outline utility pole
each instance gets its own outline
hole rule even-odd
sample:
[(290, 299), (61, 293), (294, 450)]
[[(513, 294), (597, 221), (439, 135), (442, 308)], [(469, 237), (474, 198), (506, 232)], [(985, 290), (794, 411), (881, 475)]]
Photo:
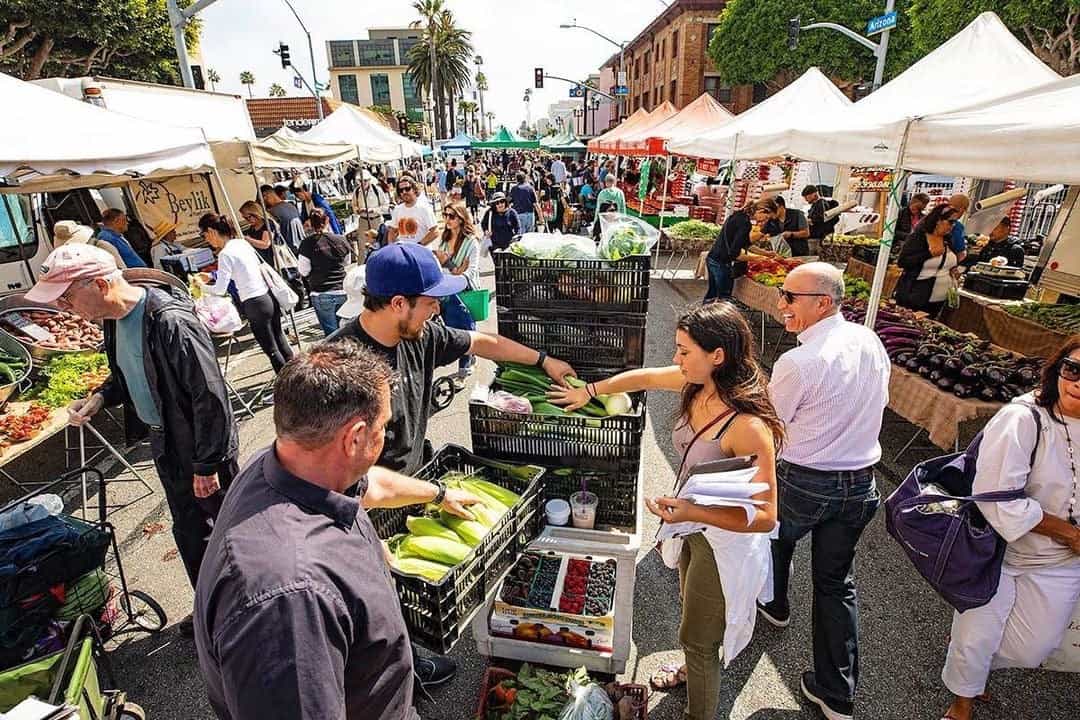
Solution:
[[(482, 87), (478, 87), (480, 108), (481, 126), (481, 131), (483, 130), (485, 113), (484, 106), (484, 91)], [(477, 73), (479, 76), (482, 72), (483, 59), (482, 56), (478, 55), (475, 58), (475, 62), (477, 66)], [(481, 139), (484, 139), (485, 133), (480, 131)]]
[[(822, 28), (837, 31), (872, 51), (877, 59), (876, 63), (872, 91), (876, 91), (882, 85), (890, 37), (892, 28), (896, 26), (895, 0), (886, 0), (884, 15), (873, 19), (868, 27), (868, 32), (880, 33), (881, 38), (880, 42), (876, 43), (862, 35), (842, 25), (830, 22), (812, 23), (808, 25), (802, 26), (799, 16), (789, 20), (788, 29), (789, 34), (788, 41), (789, 49), (794, 50), (798, 47), (798, 38), (800, 30), (818, 29)], [(875, 30), (874, 23), (879, 21), (885, 21), (882, 26), (884, 30)]]
[(169, 21), (173, 34), (179, 65), (182, 82), (186, 88), (195, 88), (194, 80), (188, 56), (185, 31), (187, 25), (197, 14), (218, 0), (199, 0), (187, 8), (182, 10), (177, 4), (176, 0), (167, 0), (167, 8)]
[(324, 113), (321, 99), (317, 91), (319, 87), (312, 43), (311, 34), (291, 3), (290, 0), (282, 0), (289, 8), (305, 33), (309, 49), (309, 54), (311, 65), (313, 94), (315, 94), (318, 116), (321, 121), (324, 117)]

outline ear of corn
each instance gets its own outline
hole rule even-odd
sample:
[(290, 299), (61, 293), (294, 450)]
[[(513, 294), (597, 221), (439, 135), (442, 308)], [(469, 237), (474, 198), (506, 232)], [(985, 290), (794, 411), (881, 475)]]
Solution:
[(507, 489), (483, 479), (473, 477), (462, 483), (465, 487), (483, 492), (497, 500), (508, 508), (513, 507), (521, 497), (513, 492)]
[(489, 528), (493, 527), (501, 518), (505, 511), (495, 510), (482, 502), (468, 507), (475, 517), (477, 522)]
[(392, 566), (404, 574), (417, 575), (433, 582), (440, 581), (451, 568), (446, 565), (432, 561), (419, 558), (406, 558), (396, 557), (392, 562)]
[(406, 526), (411, 534), (417, 536), (428, 536), (439, 537), (453, 541), (459, 541), (459, 537), (453, 530), (434, 519), (427, 517), (421, 517), (411, 516), (406, 519)]
[(403, 558), (413, 557), (429, 560), (450, 566), (454, 566), (466, 559), (471, 551), (471, 547), (461, 542), (433, 536), (418, 536), (414, 535), (406, 538), (401, 542), (398, 555)]
[(476, 547), (488, 532), (488, 528), (476, 521), (472, 520), (467, 520), (450, 515), (444, 511), (440, 515), (441, 521), (448, 527), (455, 531), (463, 542), (470, 547)]

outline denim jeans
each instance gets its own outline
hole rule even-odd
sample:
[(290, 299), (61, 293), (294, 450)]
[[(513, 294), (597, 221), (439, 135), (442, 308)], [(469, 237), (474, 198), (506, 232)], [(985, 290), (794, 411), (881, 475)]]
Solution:
[(527, 212), (523, 213), (519, 212), (517, 214), (520, 226), (520, 233), (523, 234), (535, 231), (536, 227), (535, 214), (534, 212)]
[(706, 263), (708, 275), (708, 289), (704, 301), (731, 298), (734, 282), (733, 272), (731, 263), (722, 263), (711, 258), (707, 258)]
[[(447, 327), (470, 331), (476, 331), (476, 324), (468, 308), (458, 295), (446, 296), (440, 300), (442, 317)], [(459, 373), (464, 374), (472, 364), (474, 358), (470, 355), (465, 355), (459, 359)]]
[(815, 680), (818, 688), (831, 699), (841, 702), (853, 702), (859, 673), (857, 596), (852, 571), (855, 548), (863, 530), (873, 517), (880, 503), (872, 469), (837, 472), (818, 471), (777, 461), (780, 527), (778, 539), (772, 542), (774, 585), (773, 607), (782, 614), (789, 611), (788, 588), (791, 562), (797, 541), (811, 533), (813, 596), (812, 627)]
[(338, 329), (340, 320), (337, 316), (337, 311), (346, 301), (347, 297), (344, 292), (320, 292), (310, 294), (311, 303), (320, 326), (327, 337)]

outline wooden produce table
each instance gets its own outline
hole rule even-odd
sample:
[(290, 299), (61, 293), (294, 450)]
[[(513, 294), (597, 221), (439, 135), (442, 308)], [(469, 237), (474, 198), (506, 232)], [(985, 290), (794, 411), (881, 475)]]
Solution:
[[(844, 271), (845, 275), (860, 279), (872, 285), (877, 267), (853, 257), (849, 257)], [(889, 265), (887, 269), (883, 284), (881, 298), (886, 301), (891, 298), (902, 273), (901, 269), (895, 265)]]
[(931, 442), (938, 447), (948, 451), (958, 450), (960, 425), (966, 421), (990, 418), (1002, 407), (1001, 403), (970, 399), (961, 399), (950, 393), (944, 392), (917, 374), (908, 371), (894, 364), (891, 368), (888, 407), (913, 425), (925, 429)]
[(779, 323), (784, 322), (777, 306), (778, 300), (778, 292), (776, 288), (763, 285), (745, 276), (736, 279), (734, 284), (733, 297), (737, 300), (753, 310), (764, 313)]
[[(50, 415), (48, 420), (42, 427), (38, 434), (29, 440), (12, 444), (0, 450), (0, 469), (35, 448), (63, 430), (68, 425), (68, 414), (66, 408), (61, 407), (53, 410)], [(28, 411), (32, 401), (11, 401), (4, 409), (3, 414), (21, 415)], [(9, 477), (12, 481), (21, 486), (15, 479)]]
[(1031, 320), (1011, 315), (999, 305), (986, 305), (982, 316), (991, 342), (1000, 347), (1032, 357), (1049, 357), (1062, 346), (1069, 336), (1065, 333), (1053, 330)]

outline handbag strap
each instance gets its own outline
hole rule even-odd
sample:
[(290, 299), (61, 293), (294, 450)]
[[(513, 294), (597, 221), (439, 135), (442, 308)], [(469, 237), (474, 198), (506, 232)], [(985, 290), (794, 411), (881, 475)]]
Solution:
[(698, 431), (687, 446), (683, 453), (678, 472), (676, 475), (676, 484), (678, 484), (683, 472), (689, 453), (698, 440), (710, 429), (729, 416), (735, 414), (735, 410), (730, 408), (715, 417)]

